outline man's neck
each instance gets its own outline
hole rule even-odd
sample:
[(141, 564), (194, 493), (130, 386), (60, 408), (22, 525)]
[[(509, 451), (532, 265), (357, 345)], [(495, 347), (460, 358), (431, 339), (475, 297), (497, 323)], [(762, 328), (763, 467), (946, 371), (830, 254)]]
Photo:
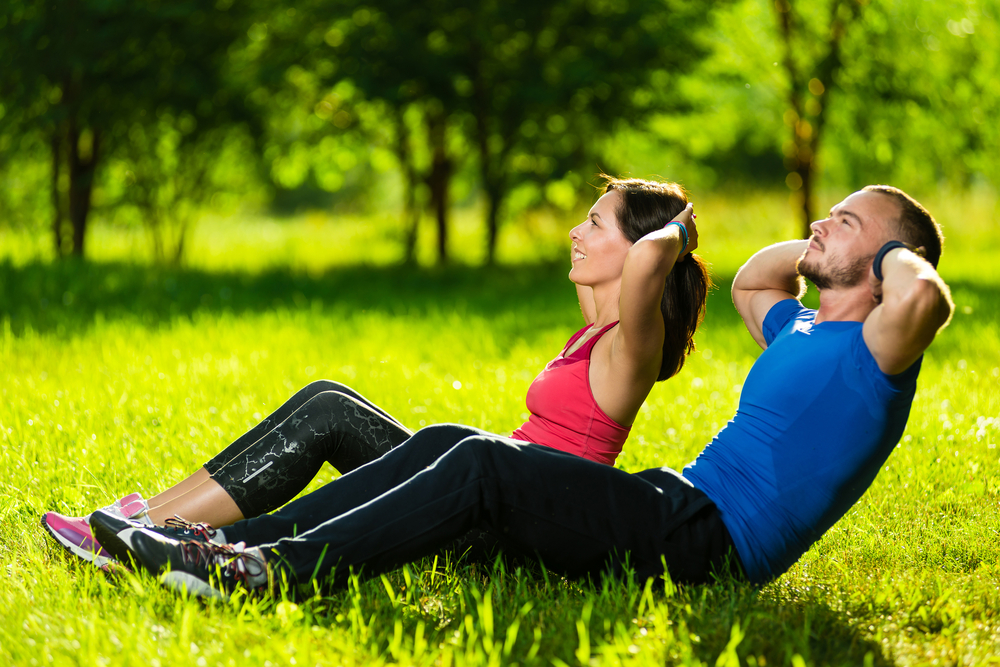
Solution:
[(877, 305), (867, 284), (863, 283), (851, 288), (833, 288), (820, 290), (820, 304), (815, 321), (818, 323), (826, 321), (853, 321), (864, 322)]

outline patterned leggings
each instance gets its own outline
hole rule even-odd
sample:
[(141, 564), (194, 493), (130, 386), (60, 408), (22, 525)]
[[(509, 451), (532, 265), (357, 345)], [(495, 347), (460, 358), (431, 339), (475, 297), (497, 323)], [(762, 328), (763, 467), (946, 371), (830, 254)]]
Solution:
[(205, 464), (205, 468), (233, 499), (246, 518), (255, 517), (281, 507), (305, 488), (326, 461), (343, 474), (380, 457), (409, 438), (413, 433), (385, 412), (345, 385), (322, 379), (307, 385), (260, 423)]

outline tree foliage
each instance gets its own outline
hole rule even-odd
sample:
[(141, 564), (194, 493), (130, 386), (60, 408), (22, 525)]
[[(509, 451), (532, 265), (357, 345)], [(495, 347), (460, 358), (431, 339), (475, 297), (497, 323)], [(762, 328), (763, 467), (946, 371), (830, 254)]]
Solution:
[(526, 206), (573, 207), (594, 171), (618, 172), (645, 159), (641, 174), (662, 173), (704, 186), (741, 182), (788, 187), (801, 208), (804, 232), (813, 216), (813, 193), (819, 188), (887, 181), (915, 187), (1000, 185), (997, 72), (1000, 1), (802, 0), (606, 0), (500, 1), (304, 0), (292, 6), (268, 0), (163, 3), (156, 0), (0, 0), (0, 174), (6, 174), (0, 205), (6, 220), (15, 208), (45, 209), (57, 254), (83, 253), (87, 218), (95, 205), (115, 220), (141, 220), (149, 227), (158, 257), (179, 259), (186, 230), (219, 190), (246, 188), (254, 178), (271, 186), (277, 203), (320, 205), (363, 197), (383, 201), (386, 173), (397, 172), (403, 185), (401, 235), (408, 259), (414, 256), (421, 216), (428, 211), (436, 222), (438, 258), (447, 260), (449, 213), (456, 199), (473, 195), (483, 204), (487, 259), (493, 259), (501, 224)]
[[(71, 0), (67, 2), (4, 0), (0, 4), (0, 59), (6, 64), (0, 72), (0, 99), (17, 111), (8, 120), (6, 129), (43, 135), (50, 147), (53, 199), (53, 235), (57, 254), (83, 255), (86, 228), (98, 168), (105, 158), (127, 148), (134, 135), (162, 128), (168, 118), (172, 123), (172, 131), (188, 140), (222, 125), (253, 121), (243, 102), (243, 92), (228, 85), (234, 80), (223, 76), (229, 62), (228, 48), (244, 33), (249, 11), (223, 1), (213, 5), (182, 0), (163, 4), (154, 0)], [(64, 167), (68, 178), (64, 193), (61, 186)]]
[[(418, 5), (397, 0), (347, 1), (314, 4), (307, 10), (338, 18), (323, 22), (303, 41), (310, 46), (301, 63), (328, 85), (348, 79), (366, 99), (384, 101), (388, 110), (386, 122), (394, 127), (394, 148), (411, 192), (406, 199), (414, 202), (413, 190), (425, 184), (439, 223), (439, 252), (444, 258), (449, 179), (459, 163), (474, 158), (486, 204), (487, 256), (492, 261), (504, 203), (512, 189), (525, 182), (552, 184), (581, 169), (594, 170), (609, 159), (600, 153), (600, 142), (622, 123), (641, 123), (644, 113), (665, 101), (661, 92), (680, 71), (688, 71), (703, 53), (684, 26), (707, 11), (704, 3), (677, 1), (596, 2), (577, 0), (543, 3), (521, 0), (470, 4), (453, 0), (436, 0)], [(420, 117), (426, 146), (413, 148), (412, 141), (418, 134), (406, 119)], [(450, 151), (449, 133), (461, 134), (464, 155)]]

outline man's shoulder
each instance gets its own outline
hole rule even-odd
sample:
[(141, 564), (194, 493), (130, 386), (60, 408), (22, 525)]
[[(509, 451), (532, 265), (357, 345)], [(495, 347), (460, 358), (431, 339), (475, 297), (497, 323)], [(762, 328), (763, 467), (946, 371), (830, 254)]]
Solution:
[(788, 328), (793, 321), (804, 320), (808, 321), (815, 318), (816, 311), (805, 307), (798, 299), (791, 298), (778, 301), (771, 307), (766, 315), (761, 329), (769, 346), (779, 334)]

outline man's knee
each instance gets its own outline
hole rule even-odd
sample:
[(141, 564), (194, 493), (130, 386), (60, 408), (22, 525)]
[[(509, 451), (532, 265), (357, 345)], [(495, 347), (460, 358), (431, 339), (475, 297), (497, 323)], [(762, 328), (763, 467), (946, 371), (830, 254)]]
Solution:
[(507, 439), (493, 436), (475, 435), (463, 439), (447, 454), (461, 461), (461, 464), (484, 474), (491, 474), (502, 471), (503, 469), (520, 465), (521, 451), (522, 446)]
[(441, 457), (452, 449), (460, 442), (475, 432), (471, 428), (460, 425), (444, 423), (427, 426), (422, 428), (410, 437), (404, 444), (409, 451), (419, 450), (425, 456)]

